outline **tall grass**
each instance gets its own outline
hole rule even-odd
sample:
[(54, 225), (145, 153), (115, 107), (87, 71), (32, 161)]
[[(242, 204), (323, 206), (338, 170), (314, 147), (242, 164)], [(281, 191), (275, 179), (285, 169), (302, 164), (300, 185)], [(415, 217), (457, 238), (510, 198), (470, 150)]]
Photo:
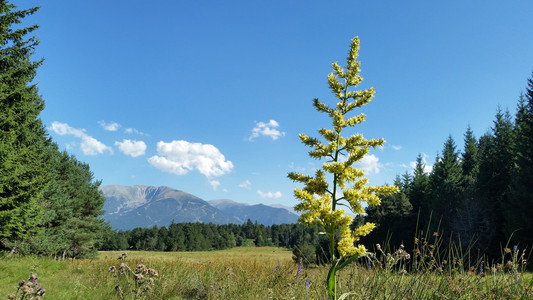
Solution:
[[(149, 268), (156, 269), (159, 274), (150, 293), (145, 295), (147, 299), (328, 299), (324, 280), (329, 266), (311, 266), (303, 269), (291, 259), (291, 252), (281, 248), (264, 247), (260, 248), (237, 248), (228, 250), (207, 252), (128, 252), (127, 262), (132, 266), (142, 262)], [(533, 276), (520, 267), (523, 250), (510, 248), (505, 252), (503, 262), (478, 262), (469, 267), (461, 267), (459, 257), (453, 262), (448, 262), (449, 257), (441, 256), (446, 250), (453, 254), (458, 248), (435, 250), (436, 236), (426, 243), (420, 238), (420, 255), (414, 264), (416, 254), (397, 250), (378, 250), (370, 260), (362, 260), (339, 272), (338, 283), (339, 294), (346, 294), (346, 299), (533, 299)], [(123, 252), (101, 252), (97, 260), (60, 261), (39, 257), (20, 257), (2, 258), (0, 262), (0, 299), (15, 291), (19, 281), (28, 277), (31, 272), (39, 275), (39, 284), (46, 289), (45, 299), (120, 299), (115, 289), (116, 279), (109, 271), (110, 266), (117, 266), (122, 262), (116, 259)], [(468, 265), (464, 259), (463, 266)], [(433, 248), (433, 258), (430, 252)]]

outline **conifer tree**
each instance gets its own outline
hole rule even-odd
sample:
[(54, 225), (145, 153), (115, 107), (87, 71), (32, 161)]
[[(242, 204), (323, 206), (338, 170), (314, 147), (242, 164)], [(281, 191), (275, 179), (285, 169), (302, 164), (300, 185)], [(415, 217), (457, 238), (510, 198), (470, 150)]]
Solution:
[(432, 196), (432, 206), (436, 214), (434, 221), (440, 221), (437, 218), (441, 218), (442, 229), (447, 233), (449, 232), (453, 216), (455, 216), (459, 208), (462, 204), (461, 197), (462, 172), (454, 140), (450, 135), (445, 143), (442, 154), (442, 157), (438, 157), (430, 177)]
[(478, 189), (480, 205), (483, 210), (483, 226), (480, 236), (480, 246), (487, 249), (490, 256), (497, 257), (500, 253), (499, 249), (505, 245), (509, 236), (505, 234), (504, 227), (505, 223), (504, 208), (509, 201), (509, 196), (511, 177), (511, 173), (513, 162), (512, 144), (513, 140), (512, 121), (508, 111), (504, 112), (498, 109), (495, 122), (490, 132), (480, 138), (479, 147), (479, 158), (480, 160), (478, 182)]
[(520, 97), (514, 125), (514, 148), (515, 162), (512, 172), (511, 191), (508, 204), (504, 206), (506, 222), (505, 225), (505, 234), (509, 236), (513, 234), (513, 242), (525, 246), (533, 246), (533, 216), (531, 213), (533, 210), (533, 75), (528, 81), (528, 86), (525, 94)]
[(452, 230), (459, 233), (462, 244), (466, 246), (471, 242), (477, 239), (481, 217), (481, 210), (478, 199), (477, 192), (477, 179), (479, 170), (478, 149), (477, 141), (470, 127), (468, 127), (464, 139), (465, 146), (462, 155), (461, 164), (463, 180), (462, 183), (462, 204), (455, 219)]
[(423, 156), (419, 154), (416, 159), (415, 166), (413, 173), (412, 181), (409, 188), (408, 196), (413, 208), (413, 213), (410, 224), (410, 228), (418, 228), (418, 230), (426, 230), (431, 212), (431, 205), (429, 195), (430, 190), (429, 181), (429, 176), (426, 172)]
[[(380, 200), (379, 196), (393, 193), (397, 191), (396, 186), (367, 186), (368, 179), (364, 178), (364, 172), (353, 167), (353, 164), (361, 159), (373, 148), (383, 145), (384, 139), (365, 139), (362, 134), (356, 134), (346, 138), (342, 135), (344, 128), (353, 127), (365, 120), (365, 115), (347, 116), (353, 110), (369, 103), (374, 95), (374, 88), (360, 91), (351, 90), (364, 79), (359, 75), (360, 64), (357, 60), (359, 45), (359, 40), (356, 36), (352, 41), (347, 60), (346, 70), (342, 68), (336, 63), (332, 64), (333, 72), (329, 74), (328, 79), (329, 88), (338, 100), (335, 106), (331, 107), (315, 98), (313, 104), (317, 111), (328, 114), (332, 121), (332, 129), (323, 128), (318, 131), (325, 143), (316, 138), (309, 137), (303, 133), (299, 135), (301, 142), (314, 150), (309, 151), (309, 156), (316, 159), (327, 159), (321, 169), (316, 170), (314, 177), (297, 173), (289, 173), (287, 177), (306, 186), (302, 189), (296, 188), (294, 192), (295, 196), (301, 202), (295, 206), (295, 210), (303, 212), (299, 220), (304, 224), (310, 226), (317, 224), (324, 228), (330, 240), (330, 251), (332, 266), (327, 280), (329, 292), (332, 297), (336, 299), (336, 289), (335, 272), (348, 264), (350, 260), (340, 263), (335, 256), (336, 231), (339, 231), (340, 237), (338, 248), (341, 257), (350, 257), (355, 258), (366, 254), (366, 248), (362, 245), (355, 247), (355, 242), (370, 232), (376, 226), (369, 222), (353, 231), (349, 229), (353, 219), (339, 206), (346, 206), (358, 215), (362, 215), (365, 211), (362, 205), (365, 202), (371, 205), (379, 205)], [(326, 176), (332, 180), (327, 181)]]
[(36, 37), (26, 37), (37, 29), (37, 25), (20, 28), (20, 24), (24, 18), (34, 14), (39, 8), (32, 8), (24, 10), (17, 10), (15, 5), (9, 3), (5, 0), (0, 0), (0, 238), (11, 243), (26, 238), (35, 225), (40, 222), (41, 210), (38, 201), (46, 187), (48, 182), (46, 153), (49, 142), (39, 116), (44, 106), (44, 102), (38, 94), (38, 89), (33, 82), (37, 69), (41, 65), (42, 60), (32, 61), (31, 57), (38, 43)]

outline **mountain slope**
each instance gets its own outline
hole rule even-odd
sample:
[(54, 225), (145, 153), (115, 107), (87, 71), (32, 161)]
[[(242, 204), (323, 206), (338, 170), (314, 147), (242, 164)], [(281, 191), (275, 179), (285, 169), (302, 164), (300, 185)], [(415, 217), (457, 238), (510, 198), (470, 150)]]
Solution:
[(254, 205), (250, 205), (239, 203), (229, 200), (212, 200), (208, 203), (227, 214), (238, 218), (241, 222), (245, 222), (249, 219), (253, 222), (257, 221), (260, 224), (268, 226), (275, 224), (291, 224), (296, 223), (299, 217), (298, 215), (294, 214), (283, 208), (278, 208), (260, 204)]
[(242, 223), (236, 218), (229, 216), (220, 210), (210, 205), (205, 201), (193, 195), (167, 187), (137, 186), (114, 186), (102, 186), (101, 190), (105, 197), (104, 209), (105, 213), (103, 218), (109, 221), (113, 229), (129, 230), (137, 227), (166, 226), (170, 225), (174, 221), (175, 223), (190, 222), (197, 222), (221, 224), (236, 223)]

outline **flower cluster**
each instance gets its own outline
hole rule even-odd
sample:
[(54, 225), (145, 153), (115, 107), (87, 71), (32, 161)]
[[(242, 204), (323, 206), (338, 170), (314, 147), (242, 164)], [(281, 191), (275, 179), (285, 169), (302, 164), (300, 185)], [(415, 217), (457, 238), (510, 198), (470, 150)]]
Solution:
[(148, 293), (153, 287), (155, 283), (155, 278), (160, 277), (156, 269), (148, 268), (144, 265), (144, 261), (136, 265), (135, 269), (133, 270), (129, 267), (125, 261), (127, 257), (127, 253), (123, 253), (117, 258), (122, 261), (123, 261), (117, 269), (113, 264), (108, 270), (117, 280), (117, 284), (115, 288), (121, 298), (124, 299), (126, 294), (130, 293), (135, 296)]
[(8, 295), (8, 299), (17, 299), (20, 292), (20, 299), (41, 299), (45, 294), (45, 289), (39, 286), (37, 281), (38, 277), (36, 273), (32, 273), (27, 281), (23, 280), (18, 283), (18, 287), (16, 293)]
[[(336, 230), (340, 231), (341, 238), (337, 248), (342, 256), (361, 256), (367, 254), (364, 246), (360, 245), (356, 248), (355, 243), (361, 237), (366, 235), (376, 226), (370, 222), (351, 232), (349, 227), (353, 220), (351, 216), (345, 214), (345, 210), (337, 207), (341, 205), (345, 206), (360, 216), (365, 213), (363, 204), (380, 205), (380, 196), (395, 193), (398, 189), (394, 186), (367, 186), (368, 179), (363, 177), (365, 172), (352, 166), (355, 162), (360, 160), (373, 148), (383, 145), (384, 139), (365, 139), (360, 133), (346, 138), (341, 135), (343, 129), (357, 125), (365, 120), (364, 114), (348, 117), (348, 113), (370, 102), (375, 92), (373, 88), (362, 91), (353, 91), (349, 89), (361, 83), (362, 78), (359, 74), (359, 63), (357, 59), (359, 47), (359, 38), (353, 38), (345, 70), (336, 63), (332, 63), (333, 71), (328, 77), (328, 83), (332, 92), (339, 100), (335, 107), (330, 107), (317, 99), (312, 103), (318, 111), (328, 114), (332, 120), (332, 129), (319, 129), (318, 132), (326, 142), (322, 143), (319, 139), (302, 134), (298, 135), (302, 143), (312, 148), (308, 155), (313, 158), (320, 159), (324, 158), (329, 160), (323, 163), (322, 169), (317, 170), (314, 177), (292, 172), (287, 175), (292, 181), (303, 183), (306, 187), (294, 189), (294, 196), (301, 201), (295, 206), (295, 210), (302, 213), (299, 221), (306, 225), (312, 225), (317, 224), (323, 227), (332, 241), (335, 237)], [(333, 181), (331, 185), (326, 181), (326, 173)]]

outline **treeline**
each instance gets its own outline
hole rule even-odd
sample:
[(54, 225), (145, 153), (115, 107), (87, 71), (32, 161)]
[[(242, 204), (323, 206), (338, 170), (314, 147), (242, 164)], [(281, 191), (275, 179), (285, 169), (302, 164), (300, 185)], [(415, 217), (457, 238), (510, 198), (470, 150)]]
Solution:
[(129, 250), (180, 251), (195, 251), (218, 250), (244, 246), (275, 246), (291, 248), (303, 244), (317, 245), (321, 237), (318, 226), (308, 227), (301, 224), (286, 224), (267, 226), (249, 221), (241, 225), (233, 224), (220, 225), (199, 223), (172, 223), (169, 227), (136, 228), (131, 230), (110, 232), (109, 237), (101, 244), (101, 250)]
[(394, 183), (400, 188), (400, 192), (382, 199), (381, 206), (369, 207), (365, 221), (375, 222), (379, 226), (362, 242), (371, 245), (388, 241), (391, 246), (412, 245), (415, 235), (422, 233), (432, 235), (435, 231), (443, 235), (444, 241), (461, 242), (463, 248), (470, 246), (493, 257), (500, 257), (502, 248), (508, 245), (533, 246), (533, 78), (528, 80), (528, 85), (525, 94), (521, 95), (513, 118), (509, 112), (498, 109), (492, 126), (489, 131), (477, 139), (469, 127), (465, 132), (463, 150), (457, 150), (456, 144), (451, 136), (445, 141), (443, 149), (431, 171), (427, 173), (422, 155), (417, 157), (413, 174), (407, 173), (397, 177)]
[(35, 13), (38, 9), (17, 10), (16, 6), (4, 0), (0, 0), (0, 250), (13, 252), (56, 256), (83, 257), (95, 253), (97, 243), (103, 236), (105, 226), (103, 221), (97, 218), (102, 212), (104, 198), (98, 190), (99, 182), (94, 180), (88, 165), (79, 161), (68, 153), (59, 151), (57, 145), (50, 139), (39, 117), (40, 112), (44, 109), (44, 102), (38, 93), (38, 88), (33, 82), (38, 68), (44, 60), (33, 61), (31, 57), (38, 43), (36, 36), (27, 38), (39, 26), (21, 27), (22, 19)]

